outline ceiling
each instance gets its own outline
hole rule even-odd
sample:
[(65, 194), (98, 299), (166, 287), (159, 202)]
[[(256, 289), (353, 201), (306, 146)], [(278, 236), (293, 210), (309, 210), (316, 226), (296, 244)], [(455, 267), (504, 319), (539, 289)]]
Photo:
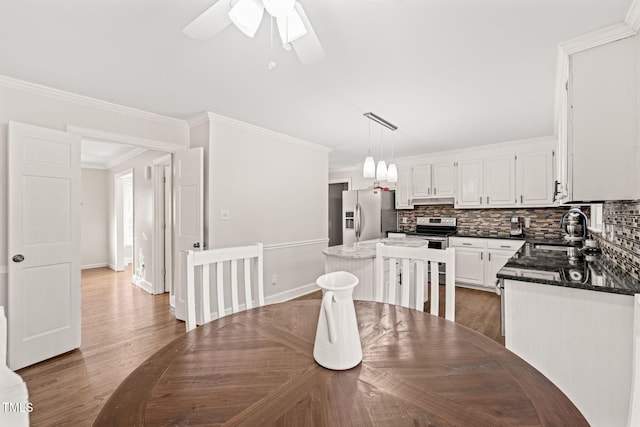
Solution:
[[(389, 158), (392, 139), (396, 157), (548, 135), (552, 134), (557, 43), (623, 21), (633, 0), (300, 0), (327, 54), (323, 60), (305, 65), (277, 44), (273, 55), (277, 66), (269, 71), (270, 49), (268, 20), (264, 20), (253, 40), (231, 25), (211, 40), (193, 40), (182, 34), (182, 29), (217, 0), (1, 0), (0, 11), (0, 74), (155, 113), (187, 120), (205, 110), (330, 147), (330, 168), (352, 167), (362, 160), (369, 146), (378, 155), (383, 142), (385, 157)], [(370, 110), (400, 127), (392, 134), (373, 123), (370, 141), (369, 122), (362, 114)]]

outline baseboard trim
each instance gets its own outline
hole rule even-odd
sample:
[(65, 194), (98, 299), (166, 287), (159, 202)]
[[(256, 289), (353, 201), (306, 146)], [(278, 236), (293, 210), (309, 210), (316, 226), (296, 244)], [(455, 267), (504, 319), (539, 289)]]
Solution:
[(108, 263), (96, 263), (94, 264), (89, 264), (83, 265), (81, 266), (81, 270), (91, 269), (98, 268), (110, 267)]

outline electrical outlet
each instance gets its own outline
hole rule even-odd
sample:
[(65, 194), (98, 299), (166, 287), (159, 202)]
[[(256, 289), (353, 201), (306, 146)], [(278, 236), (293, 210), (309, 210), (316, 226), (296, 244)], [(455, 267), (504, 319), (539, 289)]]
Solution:
[(276, 285), (278, 281), (278, 277), (277, 274), (273, 274), (272, 277), (272, 285)]
[(530, 226), (530, 218), (525, 218), (524, 221), (524, 226), (525, 228), (529, 228)]

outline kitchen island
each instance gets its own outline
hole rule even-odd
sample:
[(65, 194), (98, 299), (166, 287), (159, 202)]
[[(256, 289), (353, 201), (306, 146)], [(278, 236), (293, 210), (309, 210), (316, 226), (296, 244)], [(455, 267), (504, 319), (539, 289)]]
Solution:
[(634, 401), (631, 391), (635, 383), (634, 378), (638, 356), (636, 350), (640, 319), (638, 307), (640, 288), (640, 282), (611, 263), (608, 259), (592, 250), (559, 242), (527, 241), (497, 274), (502, 283), (503, 317), (506, 347), (535, 367), (561, 389), (582, 412), (592, 426), (626, 425)]
[(353, 245), (341, 245), (329, 247), (323, 250), (325, 257), (325, 273), (337, 271), (347, 271), (355, 275), (359, 278), (359, 284), (354, 288), (353, 295), (354, 300), (374, 301), (375, 266), (376, 248), (376, 243), (383, 243), (387, 245), (410, 247), (423, 247), (428, 245), (428, 240), (423, 239), (403, 238), (382, 238), (354, 243)]

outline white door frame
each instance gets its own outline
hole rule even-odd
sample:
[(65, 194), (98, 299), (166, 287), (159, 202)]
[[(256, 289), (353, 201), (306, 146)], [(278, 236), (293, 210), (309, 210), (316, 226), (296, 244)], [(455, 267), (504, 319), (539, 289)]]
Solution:
[[(69, 133), (78, 135), (83, 139), (87, 139), (100, 142), (125, 144), (129, 145), (168, 153), (169, 158), (174, 152), (185, 150), (189, 148), (182, 145), (172, 143), (111, 132), (71, 125), (67, 125), (65, 130)], [(158, 243), (159, 239), (154, 239), (156, 243), (152, 247), (152, 252), (151, 256), (155, 269), (156, 264), (155, 260), (157, 256), (159, 248)], [(156, 293), (156, 282), (160, 282), (154, 278), (162, 276), (155, 276), (154, 270), (153, 285), (153, 293)], [(158, 289), (159, 293), (164, 292), (164, 285), (163, 283), (162, 290)], [(154, 199), (157, 190), (154, 183)], [(169, 280), (173, 281), (173, 276), (168, 276)], [(157, 224), (154, 224), (155, 231)]]
[[(153, 242), (153, 258), (154, 280), (152, 294), (161, 294), (171, 289), (172, 263), (165, 256), (167, 246), (171, 255), (172, 249), (172, 237), (173, 233), (166, 231), (171, 229), (172, 219), (165, 216), (167, 197), (171, 203), (172, 195), (171, 175), (166, 176), (165, 169), (168, 165), (171, 171), (172, 161), (172, 156), (168, 154), (152, 161), (152, 172), (154, 199), (153, 220), (154, 233), (156, 237)], [(170, 181), (166, 184), (165, 179)], [(166, 190), (168, 187), (168, 195)]]
[[(115, 265), (113, 269), (118, 272), (125, 270), (124, 237), (123, 198), (124, 197), (123, 184), (123, 178), (130, 175), (133, 183), (133, 169), (131, 168), (114, 175), (114, 185), (115, 224)], [(132, 258), (135, 262), (135, 239), (134, 238)], [(135, 207), (134, 209), (134, 219), (135, 217)]]

